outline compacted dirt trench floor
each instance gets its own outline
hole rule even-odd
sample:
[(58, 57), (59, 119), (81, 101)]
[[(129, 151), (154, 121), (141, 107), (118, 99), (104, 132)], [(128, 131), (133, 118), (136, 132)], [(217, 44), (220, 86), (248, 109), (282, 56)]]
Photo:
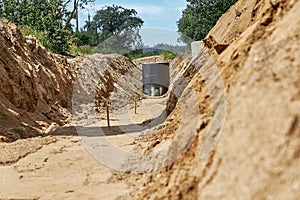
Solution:
[[(127, 193), (131, 190), (124, 181), (110, 181), (111, 177), (115, 170), (104, 165), (91, 154), (85, 147), (81, 137), (70, 132), (76, 130), (70, 126), (68, 127), (63, 127), (60, 135), (47, 136), (47, 143), (44, 138), (34, 138), (21, 140), (1, 146), (0, 182), (0, 199), (94, 199), (114, 199)], [(87, 126), (96, 126), (103, 127), (108, 136), (94, 136), (93, 140), (100, 140), (107, 139), (120, 148), (124, 148), (129, 150), (134, 147), (133, 139), (142, 131), (130, 128), (130, 124), (138, 124), (158, 116), (164, 108), (164, 98), (157, 98), (155, 99), (145, 99), (138, 103), (137, 114), (134, 114), (134, 109), (132, 108), (111, 113), (111, 135), (106, 123), (105, 112), (98, 123), (91, 123)], [(20, 146), (31, 147), (33, 151), (25, 153), (20, 150)], [(119, 126), (124, 126), (123, 132), (119, 134), (113, 129)], [(16, 149), (6, 156), (5, 149)]]

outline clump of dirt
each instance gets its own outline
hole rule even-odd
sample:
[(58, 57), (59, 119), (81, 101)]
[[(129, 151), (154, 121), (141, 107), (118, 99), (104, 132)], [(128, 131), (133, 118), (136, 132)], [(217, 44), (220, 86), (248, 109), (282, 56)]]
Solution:
[[(169, 125), (155, 136), (148, 138), (150, 147), (147, 152), (155, 151), (155, 142), (168, 138), (172, 140), (179, 133), (176, 124), (181, 123), (180, 105), (193, 106), (187, 101), (191, 96), (191, 92), (196, 92), (199, 106), (203, 116), (197, 125), (193, 142), (189, 148), (181, 157), (171, 164), (159, 170), (143, 174), (130, 174), (123, 177), (138, 189), (128, 195), (135, 199), (263, 199), (267, 198), (278, 199), (298, 199), (300, 195), (300, 175), (299, 171), (300, 163), (299, 155), (300, 137), (299, 111), (300, 107), (300, 56), (300, 34), (300, 2), (295, 0), (289, 1), (280, 0), (276, 1), (272, 0), (251, 1), (241, 0), (230, 8), (228, 12), (222, 16), (203, 42), (205, 45), (191, 64), (182, 69), (185, 78), (189, 87), (184, 88), (183, 93), (171, 110), (167, 122), (175, 125)], [(201, 69), (214, 65), (218, 69), (223, 81), (226, 95), (226, 120), (223, 127), (219, 133), (220, 138), (205, 158), (201, 158), (200, 154), (205, 141), (212, 141), (208, 132), (212, 120), (216, 117), (214, 107), (210, 108), (213, 93), (206, 88), (205, 77), (193, 72), (201, 64)], [(208, 56), (212, 58), (214, 63), (209, 62)], [(196, 115), (190, 114), (191, 119)], [(193, 113), (193, 109), (187, 112)], [(221, 48), (216, 46), (225, 45)]]

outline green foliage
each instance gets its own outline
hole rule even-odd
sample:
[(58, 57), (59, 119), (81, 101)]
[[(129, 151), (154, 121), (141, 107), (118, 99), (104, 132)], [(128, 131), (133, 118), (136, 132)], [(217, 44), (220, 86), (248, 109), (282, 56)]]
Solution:
[(3, 0), (4, 5), (3, 14), (4, 17), (20, 26), (27, 27), (32, 31), (33, 35), (38, 36), (38, 39), (41, 39), (41, 43), (48, 49), (56, 53), (63, 53), (68, 51), (68, 41), (71, 35), (62, 29), (62, 22), (59, 22), (57, 17), (58, 13), (57, 14), (58, 10), (55, 10), (55, 6), (62, 6), (62, 1), (48, 0), (50, 1), (28, 0), (21, 0), (17, 1), (13, 0)]
[(71, 33), (67, 30), (61, 29), (54, 27), (50, 27), (45, 33), (46, 39), (47, 37), (48, 44), (49, 45), (45, 47), (47, 48), (53, 52), (61, 54), (64, 54), (68, 52), (70, 48), (69, 43), (70, 37), (71, 39)]
[(19, 27), (22, 34), (26, 36), (33, 36), (38, 39), (43, 46), (46, 47), (48, 46), (48, 41), (46, 37), (45, 36), (44, 32), (38, 31), (27, 26), (21, 26)]
[(187, 0), (188, 3), (187, 8), (183, 11), (182, 16), (177, 23), (178, 29), (182, 34), (180, 40), (186, 43), (190, 43), (193, 40), (200, 40), (206, 37), (207, 33), (211, 30), (216, 23), (220, 16), (228, 10), (230, 6), (238, 0)]
[(4, 9), (3, 0), (0, 0), (0, 18), (3, 18), (4, 13)]
[(176, 52), (168, 51), (164, 50), (160, 53), (157, 51), (145, 53), (143, 53), (142, 49), (140, 49), (138, 50), (132, 51), (128, 53), (122, 54), (125, 56), (131, 59), (132, 60), (136, 59), (141, 58), (147, 57), (160, 55), (165, 59), (171, 58), (175, 58), (178, 53)]
[[(74, 18), (76, 19), (76, 32), (79, 32), (78, 21), (78, 11), (81, 7), (82, 10), (88, 3), (91, 3), (95, 1), (96, 0), (73, 0), (73, 7), (72, 11), (68, 12), (67, 12), (66, 16), (67, 14), (66, 22), (64, 27), (65, 31), (70, 25), (71, 20)], [(68, 4), (72, 2), (72, 0), (66, 0), (66, 4), (65, 2), (63, 5), (64, 10), (66, 8)], [(51, 0), (54, 1), (62, 1), (60, 0)]]
[[(4, 17), (10, 21), (15, 23), (20, 26), (25, 27), (23, 31), (26, 32), (25, 28), (34, 35), (38, 37), (42, 44), (48, 49), (53, 52), (63, 54), (68, 52), (70, 44), (69, 43), (71, 36), (72, 29), (70, 24), (70, 20), (74, 18), (75, 12), (78, 8), (82, 8), (84, 5), (93, 0), (47, 0), (43, 1), (39, 0), (0, 0), (0, 16)], [(67, 9), (72, 2), (74, 7), (71, 12)]]
[(104, 37), (105, 39), (111, 36), (121, 32), (124, 31), (139, 28), (142, 26), (143, 22), (140, 18), (136, 17), (137, 13), (134, 9), (127, 9), (120, 6), (114, 5), (110, 6), (106, 6), (102, 9), (97, 11), (95, 16), (93, 17), (93, 21), (96, 25), (96, 27), (101, 33)]
[(93, 47), (92, 47), (88, 45), (79, 46), (75, 45), (71, 45), (70, 50), (70, 51), (72, 54), (83, 55), (87, 55), (93, 53)]
[(30, 36), (35, 36), (46, 49), (50, 50), (55, 53), (58, 53), (63, 54), (68, 51), (69, 51), (69, 45), (68, 41), (70, 37), (70, 33), (68, 31), (60, 30), (62, 31), (57, 31), (54, 29), (47, 31), (38, 31), (27, 26), (20, 26), (20, 31), (21, 31), (23, 35), (27, 36), (32, 35)]
[(78, 32), (74, 34), (75, 40), (74, 38), (74, 42), (77, 46), (90, 45), (92, 42), (92, 35), (90, 34), (86, 31), (81, 31), (83, 32)]
[(95, 52), (104, 53), (118, 53), (122, 54), (142, 46), (141, 42), (141, 38), (138, 31), (143, 24), (143, 20), (136, 16), (137, 12), (133, 9), (127, 9), (120, 6), (113, 5), (111, 6), (106, 6), (102, 9), (97, 11), (92, 21), (87, 21), (85, 27), (87, 31), (86, 31), (90, 36), (90, 41), (89, 45), (96, 46)]
[(142, 46), (140, 42), (141, 38), (137, 31), (125, 31), (112, 36), (99, 43), (99, 45), (95, 48), (94, 52), (107, 54), (114, 53), (123, 54), (129, 52)]
[(175, 58), (177, 54), (176, 52), (167, 51), (163, 50), (165, 51), (162, 51), (161, 56), (162, 54), (163, 58), (167, 59), (168, 58)]

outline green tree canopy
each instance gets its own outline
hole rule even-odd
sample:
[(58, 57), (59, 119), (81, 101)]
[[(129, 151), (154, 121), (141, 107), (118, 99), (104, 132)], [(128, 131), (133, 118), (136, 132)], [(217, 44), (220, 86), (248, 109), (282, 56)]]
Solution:
[[(129, 9), (121, 7), (122, 6), (113, 5), (111, 6), (106, 6), (102, 9), (97, 11), (91, 22), (86, 22), (85, 27), (89, 33), (94, 36), (94, 42), (99, 44), (97, 49), (101, 52), (100, 49), (104, 50), (105, 48), (106, 53), (113, 52), (119, 48), (123, 49), (122, 51), (132, 50), (141, 46), (141, 38), (139, 34), (139, 30), (144, 22), (141, 18), (137, 17), (137, 12), (133, 9)], [(110, 46), (111, 50), (108, 50)], [(117, 53), (122, 53), (121, 51)]]
[(139, 28), (144, 24), (143, 20), (138, 17), (136, 17), (137, 13), (134, 9), (127, 9), (120, 6), (114, 5), (111, 6), (106, 6), (102, 9), (97, 11), (95, 16), (93, 18), (93, 22), (94, 22), (98, 32), (102, 35), (103, 35), (104, 40), (105, 39), (113, 35), (115, 35), (123, 31), (126, 31), (135, 29)]
[(178, 31), (182, 33), (180, 40), (188, 44), (190, 39), (195, 40), (200, 40), (206, 37), (206, 36), (216, 23), (220, 16), (228, 10), (230, 6), (238, 0), (187, 0), (188, 4), (186, 9), (183, 11), (182, 16), (177, 23)]

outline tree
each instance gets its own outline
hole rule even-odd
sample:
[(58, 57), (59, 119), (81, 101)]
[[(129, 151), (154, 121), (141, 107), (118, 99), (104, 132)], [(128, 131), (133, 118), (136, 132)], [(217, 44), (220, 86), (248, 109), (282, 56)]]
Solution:
[(94, 51), (96, 52), (103, 53), (107, 53), (105, 54), (112, 53), (125, 54), (129, 52), (133, 51), (142, 47), (141, 37), (138, 33), (138, 32), (133, 30), (129, 30), (127, 31), (121, 32), (112, 36), (98, 44)]
[[(70, 22), (75, 16), (75, 11), (79, 8), (83, 8), (83, 6), (90, 2), (95, 0), (1, 0), (0, 5), (0, 16), (5, 18), (14, 23), (21, 26), (28, 27), (35, 31), (39, 31), (43, 37), (41, 41), (44, 46), (48, 49), (56, 53), (66, 53), (69, 49), (69, 45), (68, 43), (71, 37), (72, 28)], [(72, 2), (74, 5), (73, 11), (69, 11), (68, 8)]]
[(3, 16), (4, 9), (3, 0), (0, 0), (0, 18), (4, 17)]
[(194, 40), (200, 40), (206, 37), (207, 33), (211, 30), (216, 23), (220, 16), (228, 10), (230, 6), (238, 0), (187, 0), (188, 4), (186, 9), (182, 11), (182, 16), (177, 23), (178, 31), (182, 33), (180, 40), (186, 43), (190, 43), (192, 38)]
[(141, 38), (139, 34), (139, 30), (144, 23), (142, 19), (136, 16), (137, 12), (133, 9), (128, 9), (115, 5), (110, 6), (106, 6), (102, 9), (97, 11), (91, 22), (88, 21), (85, 26), (87, 29), (87, 31), (96, 36), (96, 42), (101, 45), (98, 45), (98, 50), (106, 48), (107, 52), (109, 46), (112, 52), (121, 47), (122, 51), (131, 50), (137, 48), (141, 46)]
[[(91, 21), (91, 19), (90, 15), (88, 15), (88, 19), (85, 23), (85, 24), (82, 31), (76, 35), (79, 39), (79, 41), (77, 42), (84, 44), (84, 45), (97, 46), (99, 44), (98, 37), (99, 37), (97, 31), (96, 23), (93, 21)], [(82, 36), (85, 37), (85, 35), (89, 37), (88, 43), (80, 41)], [(85, 38), (82, 39), (85, 40)], [(84, 31), (85, 30), (87, 31)]]
[(93, 35), (91, 38), (93, 42), (93, 45), (97, 45), (96, 51), (103, 53), (124, 53), (134, 49), (140, 48), (142, 45), (141, 41), (141, 37), (139, 34), (139, 30), (144, 22), (141, 18), (137, 17), (137, 12), (133, 9), (129, 9), (121, 7), (122, 6), (113, 5), (111, 6), (106, 6), (102, 9), (97, 11), (92, 21), (88, 20), (86, 23), (85, 27), (90, 34)]
[(66, 7), (67, 5), (61, 0), (46, 0), (42, 1), (38, 0), (3, 0), (3, 17), (16, 24), (20, 26), (26, 27), (32, 29), (34, 33), (34, 31), (39, 31), (44, 38), (40, 40), (44, 46), (48, 49), (56, 53), (64, 53), (68, 51), (69, 47), (68, 41), (71, 35), (69, 31), (63, 29), (64, 18), (67, 12)]
[[(73, 10), (70, 12), (69, 13), (64, 29), (66, 30), (68, 27), (71, 21), (74, 17), (76, 14), (75, 20), (76, 18), (76, 32), (79, 32), (78, 17), (78, 12), (79, 8), (83, 9), (85, 5), (88, 5), (86, 4), (91, 3), (95, 1), (96, 0), (74, 0), (73, 3)], [(67, 5), (71, 2), (72, 2), (71, 0), (67, 0), (65, 3), (65, 5)]]
[(87, 32), (88, 31), (83, 31), (81, 30), (80, 32), (76, 32), (74, 36), (75, 36), (75, 40), (74, 41), (77, 46), (79, 46), (90, 45), (92, 42), (92, 35)]

